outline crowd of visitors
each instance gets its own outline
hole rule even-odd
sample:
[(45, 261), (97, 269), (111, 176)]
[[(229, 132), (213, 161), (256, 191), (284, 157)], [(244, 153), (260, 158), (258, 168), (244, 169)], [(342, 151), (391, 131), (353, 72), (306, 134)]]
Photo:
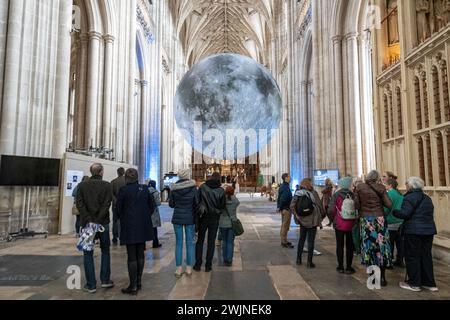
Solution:
[[(337, 273), (352, 275), (356, 272), (353, 266), (354, 255), (360, 254), (361, 264), (367, 267), (377, 266), (381, 272), (380, 286), (388, 286), (386, 270), (406, 267), (406, 279), (398, 284), (401, 288), (413, 291), (429, 290), (437, 291), (433, 270), (432, 250), (433, 238), (437, 233), (434, 218), (434, 208), (431, 198), (424, 193), (424, 181), (416, 176), (406, 180), (406, 193), (402, 194), (399, 188), (398, 178), (391, 172), (380, 173), (372, 170), (364, 178), (342, 177), (335, 186), (330, 179), (326, 179), (321, 198), (314, 188), (312, 179), (304, 178), (292, 193), (290, 173), (282, 174), (282, 183), (276, 196), (278, 211), (281, 215), (280, 239), (282, 248), (294, 249), (293, 243), (287, 240), (292, 217), (300, 228), (295, 262), (301, 267), (303, 260), (303, 251), (307, 251), (307, 268), (314, 268), (315, 241), (318, 229), (323, 229), (323, 221), (328, 217), (327, 226), (333, 226), (336, 242)], [(103, 230), (96, 234), (101, 250), (100, 280), (102, 288), (112, 288), (115, 283), (111, 280), (110, 261), (110, 209), (112, 204), (113, 220), (113, 244), (126, 245), (129, 286), (121, 290), (125, 294), (137, 294), (142, 288), (142, 278), (145, 261), (146, 242), (153, 241), (153, 248), (158, 250), (162, 245), (158, 238), (158, 227), (162, 226), (159, 210), (161, 199), (154, 180), (150, 180), (147, 185), (140, 184), (137, 169), (117, 169), (118, 177), (110, 183), (103, 180), (103, 166), (97, 163), (90, 166), (91, 177), (85, 177), (74, 191), (75, 204), (73, 211), (76, 216), (76, 232), (79, 236), (87, 225), (96, 224)], [(204, 272), (211, 272), (218, 233), (222, 250), (223, 266), (233, 266), (234, 241), (243, 231), (237, 214), (240, 203), (232, 186), (222, 186), (220, 173), (214, 173), (199, 187), (191, 177), (189, 168), (178, 172), (179, 180), (170, 187), (169, 206), (173, 208), (172, 223), (176, 238), (175, 255), (176, 268), (175, 276), (179, 278), (192, 275), (193, 270), (200, 272), (204, 261)], [(85, 290), (92, 293), (96, 292), (97, 284), (95, 274), (93, 250), (83, 252), (86, 280)], [(205, 260), (203, 253), (205, 240), (207, 245)], [(184, 246), (186, 253), (183, 261)]]

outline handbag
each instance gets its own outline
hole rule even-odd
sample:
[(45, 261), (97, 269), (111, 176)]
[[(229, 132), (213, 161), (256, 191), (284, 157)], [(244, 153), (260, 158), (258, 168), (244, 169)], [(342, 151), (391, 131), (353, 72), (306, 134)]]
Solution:
[(77, 207), (76, 208), (76, 203), (74, 203), (72, 207), (72, 215), (76, 215), (74, 216), (80, 215), (80, 213)]
[(232, 229), (235, 237), (242, 235), (244, 233), (244, 229), (242, 224), (240, 220), (239, 219), (233, 220), (230, 215), (227, 209), (225, 208), (226, 211), (230, 219), (232, 224)]

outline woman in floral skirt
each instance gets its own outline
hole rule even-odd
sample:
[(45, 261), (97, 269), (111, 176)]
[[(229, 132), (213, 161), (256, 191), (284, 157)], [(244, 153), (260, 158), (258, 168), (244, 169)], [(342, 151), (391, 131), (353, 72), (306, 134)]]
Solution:
[(392, 266), (392, 256), (387, 225), (384, 215), (384, 211), (383, 207), (392, 208), (392, 202), (388, 196), (386, 188), (381, 182), (380, 174), (376, 171), (371, 171), (366, 177), (365, 182), (357, 184), (355, 188), (355, 208), (360, 212), (361, 254), (362, 264), (367, 266), (375, 265), (381, 268), (381, 285), (386, 287), (387, 283), (385, 273), (386, 267)]

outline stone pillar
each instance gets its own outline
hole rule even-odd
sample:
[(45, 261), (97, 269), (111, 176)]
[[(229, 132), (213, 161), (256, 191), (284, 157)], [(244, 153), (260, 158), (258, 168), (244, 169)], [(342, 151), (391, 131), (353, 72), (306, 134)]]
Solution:
[(334, 81), (335, 85), (335, 110), (337, 126), (336, 127), (337, 129), (335, 133), (337, 136), (337, 162), (341, 175), (345, 174), (346, 168), (345, 147), (344, 120), (343, 97), (343, 91), (342, 48), (342, 36), (338, 35), (332, 38), (333, 43), (334, 59), (334, 71), (335, 77)]
[(19, 95), (19, 79), (20, 61), (18, 58), (21, 52), (21, 37), (23, 25), (24, 4), (25, 0), (10, 1), (9, 11), (7, 37), (7, 46), (5, 58), (4, 78), (4, 88), (1, 112), (0, 141), (0, 154), (14, 154), (15, 150), (15, 131), (17, 116), (16, 112), (17, 104), (17, 98)]
[(9, 0), (0, 1), (0, 106), (2, 101), (3, 91), (3, 80), (4, 72), (5, 64), (4, 66), (6, 51), (6, 47), (7, 27), (9, 10)]
[(89, 33), (89, 52), (88, 65), (87, 88), (86, 114), (85, 135), (85, 144), (87, 147), (92, 146), (96, 147), (99, 141), (96, 141), (97, 123), (98, 91), (99, 73), (98, 75), (99, 64), (100, 42), (102, 38), (100, 33), (93, 31)]
[(149, 108), (147, 100), (147, 94), (148, 82), (144, 80), (140, 81), (141, 91), (141, 100), (140, 107), (141, 105), (140, 117), (140, 121), (139, 128), (140, 126), (139, 137), (140, 142), (138, 150), (139, 150), (139, 176), (141, 177), (141, 181), (148, 178), (145, 174), (146, 168), (146, 164), (148, 160), (147, 157), (147, 153), (151, 146), (148, 145), (148, 141), (147, 137), (148, 133), (148, 121), (150, 120), (148, 116), (147, 117)]
[(67, 114), (70, 80), (70, 73), (71, 39), (70, 35), (72, 7), (71, 4), (66, 1), (60, 1), (59, 6), (58, 44), (57, 57), (56, 81), (55, 90), (55, 102), (53, 120), (53, 136), (52, 157), (62, 157), (66, 148), (66, 139), (67, 131), (66, 129), (68, 113)]
[(77, 69), (77, 104), (76, 108), (77, 126), (75, 130), (75, 146), (78, 148), (83, 148), (88, 147), (85, 140), (86, 100), (86, 80), (87, 72), (88, 50), (88, 44), (89, 38), (88, 34), (84, 33), (80, 35), (79, 42), (79, 59)]
[(361, 137), (360, 104), (360, 100), (358, 60), (358, 41), (357, 43), (358, 33), (351, 33), (346, 36), (346, 38), (348, 53), (348, 73), (349, 97), (348, 112), (350, 123), (350, 134), (351, 140), (349, 141), (350, 145), (350, 152), (347, 151), (347, 156), (350, 157), (351, 169), (352, 174), (359, 176), (362, 175), (362, 144)]
[(110, 35), (104, 36), (105, 46), (104, 56), (105, 56), (104, 76), (104, 80), (103, 119), (102, 145), (108, 148), (112, 147), (111, 146), (111, 118), (112, 100), (112, 96), (113, 54), (113, 49), (114, 37)]

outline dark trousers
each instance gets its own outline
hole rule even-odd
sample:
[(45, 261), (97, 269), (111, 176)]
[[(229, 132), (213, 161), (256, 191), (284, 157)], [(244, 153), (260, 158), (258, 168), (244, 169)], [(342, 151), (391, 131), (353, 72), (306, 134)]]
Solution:
[(402, 238), (400, 235), (399, 231), (395, 230), (389, 230), (389, 235), (392, 257), (394, 257), (394, 251), (395, 247), (397, 249), (396, 262), (399, 263), (403, 262), (403, 250), (404, 252)]
[(308, 262), (312, 262), (314, 251), (315, 239), (317, 231), (317, 227), (311, 228), (306, 228), (302, 226), (300, 228), (300, 235), (298, 244), (298, 248), (297, 257), (301, 259), (302, 254), (306, 239), (307, 239), (308, 245)]
[(207, 219), (203, 219), (199, 221), (198, 233), (198, 237), (196, 245), (196, 265), (201, 267), (203, 256), (203, 249), (206, 233), (208, 233), (206, 263), (206, 267), (211, 267), (215, 249), (215, 242), (217, 234), (219, 222), (218, 218), (211, 218)]
[(113, 242), (116, 242), (119, 237), (119, 233), (120, 223), (117, 210), (115, 205), (112, 206), (113, 216), (112, 232), (113, 234)]
[(75, 229), (76, 233), (76, 234), (80, 234), (80, 222), (81, 218), (80, 220), (80, 215), (76, 215)]
[(126, 246), (127, 250), (127, 261), (130, 262), (141, 260), (145, 260), (145, 243), (139, 243), (137, 244), (128, 245)]
[(434, 276), (432, 254), (432, 245), (434, 236), (426, 236), (405, 234), (404, 238), (405, 252), (405, 260), (408, 278), (408, 283), (412, 286), (420, 287), (421, 286), (436, 287)]
[[(104, 228), (105, 228), (104, 232), (97, 234), (99, 238), (100, 242), (101, 254), (101, 270), (100, 275), (101, 283), (105, 284), (110, 282), (110, 242), (109, 225), (105, 225)], [(84, 251), (84, 266), (86, 279), (88, 288), (92, 289), (96, 288), (96, 281), (95, 266), (94, 261), (93, 250), (91, 251)]]
[(344, 245), (346, 249), (346, 267), (349, 268), (352, 266), (354, 252), (354, 248), (352, 231), (345, 231), (335, 230), (336, 240), (336, 252), (338, 263), (338, 267), (342, 269), (344, 268)]
[(157, 227), (154, 227), (153, 230), (154, 237), (153, 238), (153, 247), (155, 247), (159, 246), (158, 232), (157, 229), (158, 231)]
[(141, 286), (141, 280), (145, 262), (145, 243), (140, 243), (136, 244), (127, 245), (127, 261), (130, 284), (130, 288), (137, 289)]

